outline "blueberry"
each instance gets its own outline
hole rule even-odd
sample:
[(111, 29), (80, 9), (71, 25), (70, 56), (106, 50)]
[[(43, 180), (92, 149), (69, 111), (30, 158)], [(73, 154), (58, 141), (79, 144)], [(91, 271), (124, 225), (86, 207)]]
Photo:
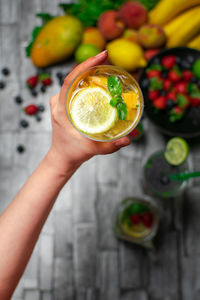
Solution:
[(192, 64), (194, 63), (195, 59), (192, 55), (190, 55), (187, 57), (187, 61)]
[(175, 102), (173, 100), (169, 99), (166, 101), (166, 109), (170, 110), (175, 106)]
[(153, 64), (159, 64), (160, 63), (160, 59), (157, 57), (153, 60)]
[(8, 76), (10, 74), (10, 70), (9, 69), (5, 67), (5, 68), (2, 69), (2, 73), (4, 76)]
[(162, 72), (162, 76), (165, 80), (168, 76), (168, 72), (167, 71), (164, 71)]
[(147, 88), (149, 85), (149, 79), (147, 78), (145, 78), (142, 82), (141, 84), (142, 88)]
[(161, 90), (160, 93), (161, 96), (165, 96), (167, 93), (167, 91), (163, 90)]
[(199, 81), (198, 79), (197, 84), (200, 89), (200, 80)]
[(184, 69), (191, 69), (191, 65), (188, 61), (184, 60), (183, 59), (180, 63), (181, 68)]
[(57, 71), (56, 76), (58, 79), (62, 79), (63, 78), (63, 74), (60, 72), (58, 72)]
[(20, 126), (23, 128), (27, 128), (29, 125), (28, 121), (27, 121), (23, 119), (24, 120), (20, 120)]
[(45, 93), (46, 91), (46, 86), (42, 85), (40, 89), (42, 93)]
[(23, 101), (22, 97), (19, 95), (14, 98), (16, 104), (21, 104)]
[(25, 150), (25, 147), (22, 145), (18, 145), (16, 149), (18, 153), (22, 154)]
[(36, 114), (35, 117), (37, 122), (39, 122), (43, 119), (39, 116), (41, 115)]
[(59, 83), (61, 87), (62, 86), (64, 82), (64, 79), (59, 79)]
[(31, 89), (31, 94), (33, 97), (37, 97), (37, 91), (35, 89)]
[(195, 77), (193, 77), (190, 79), (190, 83), (197, 83), (198, 81), (199, 80)]
[(1, 81), (0, 82), (0, 89), (4, 89), (5, 87), (5, 82)]
[(176, 57), (176, 63), (179, 64), (181, 63), (181, 58), (180, 57)]
[(45, 108), (44, 105), (38, 105), (38, 109), (40, 112), (44, 112)]
[(164, 175), (160, 178), (160, 182), (164, 185), (165, 185), (169, 184), (169, 180), (170, 181), (168, 176), (166, 175)]

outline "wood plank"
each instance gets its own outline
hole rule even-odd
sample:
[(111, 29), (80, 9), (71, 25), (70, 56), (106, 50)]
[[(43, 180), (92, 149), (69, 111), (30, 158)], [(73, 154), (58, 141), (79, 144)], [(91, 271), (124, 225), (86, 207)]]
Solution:
[(72, 188), (73, 194), (72, 192), (73, 202), (73, 223), (95, 222), (96, 218), (95, 213), (95, 200), (97, 195), (95, 175), (96, 173), (96, 164), (94, 158), (81, 166), (74, 175), (71, 180), (72, 184)]
[(100, 261), (99, 259), (100, 264), (98, 267), (99, 276), (100, 282), (99, 280), (100, 288), (100, 300), (108, 300), (113, 299), (118, 300), (120, 299), (119, 292), (120, 287), (119, 286), (119, 270), (118, 255), (117, 251), (102, 251), (100, 255)]
[(101, 156), (97, 156), (96, 159), (97, 164), (96, 168), (97, 172), (97, 183), (100, 184), (113, 185), (117, 185), (119, 180), (119, 165), (120, 157), (118, 153), (113, 153), (115, 154)]
[(161, 237), (160, 235), (160, 240), (159, 245), (156, 252), (156, 257), (152, 259), (150, 258), (150, 262), (149, 285), (148, 289), (149, 291), (150, 297), (157, 299), (162, 299), (165, 297), (170, 297), (175, 300), (179, 300), (179, 274), (178, 263), (177, 240), (177, 232), (167, 232)]
[(20, 16), (21, 0), (0, 0), (0, 24), (11, 24), (16, 23), (20, 21)]
[(113, 228), (114, 226), (113, 215), (117, 205), (121, 200), (120, 198), (120, 194), (119, 189), (115, 187), (103, 186), (99, 186), (99, 192), (98, 197), (96, 203), (96, 209), (98, 229), (98, 244), (101, 250), (102, 249), (117, 249), (118, 245), (118, 243), (116, 237), (115, 237)]
[(146, 254), (147, 256), (146, 250), (140, 247), (130, 243), (122, 242), (120, 244), (120, 271), (121, 269), (120, 276), (120, 285), (122, 289), (136, 289), (144, 287), (147, 283), (148, 266), (147, 265)]
[(198, 257), (185, 257), (182, 259), (181, 266), (181, 272), (182, 276), (181, 287), (182, 295), (181, 299), (184, 300), (192, 299), (197, 300), (199, 299), (200, 291), (200, 258)]
[(77, 290), (82, 287), (85, 288), (95, 287), (96, 277), (95, 275), (96, 271), (96, 267), (97, 245), (97, 232), (94, 224), (88, 224), (78, 224), (74, 226), (74, 260), (75, 276), (76, 288)]
[(141, 291), (139, 290), (137, 291), (131, 291), (123, 293), (121, 297), (121, 300), (148, 300), (148, 297), (146, 291), (141, 290)]
[(200, 214), (200, 204), (199, 200), (200, 196), (200, 192), (199, 187), (194, 187), (186, 192), (185, 196), (184, 207), (184, 227), (183, 238), (184, 240), (185, 250), (188, 255), (194, 256), (199, 256), (200, 254), (200, 242), (198, 238), (200, 230), (199, 216)]

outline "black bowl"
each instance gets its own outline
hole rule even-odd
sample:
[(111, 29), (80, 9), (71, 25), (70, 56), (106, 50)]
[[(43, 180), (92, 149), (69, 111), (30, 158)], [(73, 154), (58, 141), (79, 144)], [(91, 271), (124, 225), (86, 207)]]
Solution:
[(196, 108), (191, 106), (187, 111), (182, 119), (176, 122), (172, 123), (169, 120), (168, 114), (164, 111), (160, 110), (161, 111), (156, 111), (151, 102), (148, 98), (148, 86), (145, 88), (146, 70), (153, 62), (157, 62), (165, 56), (168, 55), (174, 55), (179, 58), (180, 62), (188, 58), (191, 62), (196, 60), (196, 59), (200, 58), (200, 51), (193, 49), (185, 47), (178, 47), (164, 50), (160, 52), (150, 60), (145, 68), (141, 72), (139, 79), (139, 84), (143, 92), (145, 108), (145, 112), (148, 117), (156, 126), (161, 132), (170, 136), (180, 136), (186, 138), (188, 138), (200, 136), (200, 107)]

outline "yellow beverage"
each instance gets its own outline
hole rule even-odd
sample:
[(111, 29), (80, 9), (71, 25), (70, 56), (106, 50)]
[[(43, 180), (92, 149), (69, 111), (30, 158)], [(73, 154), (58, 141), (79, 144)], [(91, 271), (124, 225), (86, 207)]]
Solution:
[[(106, 66), (97, 66), (89, 69), (79, 74), (71, 84), (67, 92), (66, 99), (66, 109), (69, 120), (77, 130), (89, 138), (99, 141), (109, 141), (114, 140), (126, 135), (136, 127), (142, 115), (143, 109), (143, 99), (141, 91), (136, 81), (130, 74), (123, 70), (116, 67), (104, 65)], [(121, 118), (119, 110), (119, 106), (112, 106), (110, 101), (114, 98), (108, 86), (108, 79), (114, 76), (120, 83), (121, 88), (120, 90), (121, 100), (126, 107), (126, 113), (124, 119), (119, 119)]]

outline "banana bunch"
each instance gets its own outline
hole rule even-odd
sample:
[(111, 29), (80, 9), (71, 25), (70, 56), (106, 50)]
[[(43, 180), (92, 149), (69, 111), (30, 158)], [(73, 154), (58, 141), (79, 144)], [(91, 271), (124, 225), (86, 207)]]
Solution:
[(150, 11), (149, 16), (149, 22), (163, 26), (165, 32), (167, 37), (166, 47), (171, 48), (169, 47), (187, 46), (193, 48), (200, 49), (200, 0), (161, 0), (158, 4), (154, 9)]

